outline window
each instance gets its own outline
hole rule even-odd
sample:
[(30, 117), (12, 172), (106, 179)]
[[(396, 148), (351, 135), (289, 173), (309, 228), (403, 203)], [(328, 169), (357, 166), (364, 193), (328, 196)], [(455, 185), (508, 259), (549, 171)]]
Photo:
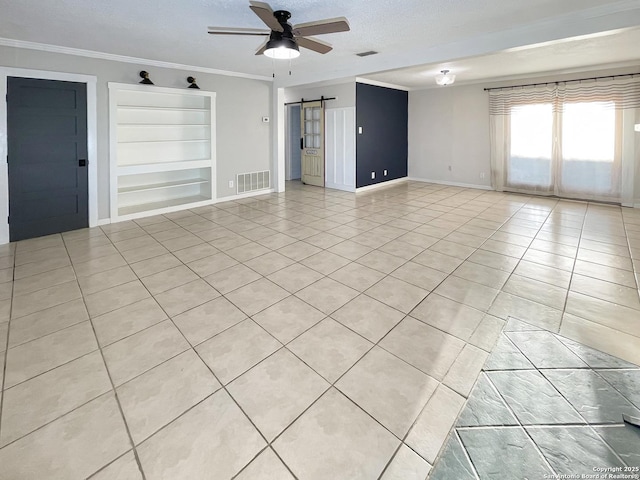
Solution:
[(588, 193), (592, 192), (600, 195), (617, 194), (619, 190), (617, 170), (615, 163), (616, 139), (616, 112), (614, 102), (584, 102), (565, 104), (562, 113), (562, 148), (560, 180), (561, 190)]
[(507, 190), (524, 193), (533, 193), (581, 199), (619, 202), (627, 207), (637, 203), (640, 186), (637, 181), (637, 173), (640, 160), (640, 148), (634, 128), (640, 118), (640, 74), (618, 76), (489, 89), (489, 105), (492, 185), (499, 191)]
[(511, 113), (511, 133), (510, 152), (507, 181), (510, 186), (534, 186), (549, 189), (552, 185), (552, 156), (553, 122), (552, 103), (525, 105), (513, 107)]
[(304, 146), (306, 148), (321, 148), (322, 144), (321, 123), (322, 107), (306, 107), (304, 110), (305, 119), (304, 128), (304, 139), (305, 137)]
[(616, 112), (614, 102), (569, 102), (561, 104), (554, 110), (554, 103), (538, 103), (515, 106), (511, 108), (509, 129), (510, 133), (506, 185), (515, 188), (575, 197), (588, 197), (592, 195), (600, 197), (616, 196), (619, 192), (619, 169), (616, 161)]

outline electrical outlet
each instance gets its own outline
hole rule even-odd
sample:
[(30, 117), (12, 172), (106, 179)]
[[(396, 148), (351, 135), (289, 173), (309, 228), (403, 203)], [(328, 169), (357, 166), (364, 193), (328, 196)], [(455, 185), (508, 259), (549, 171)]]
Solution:
[(388, 172), (387, 170), (384, 170), (383, 174), (385, 175), (383, 176), (387, 176)]
[(373, 170), (371, 173), (371, 179), (375, 179), (375, 173)]
[(234, 186), (234, 182), (235, 181), (231, 180), (229, 182), (229, 188), (233, 188)]
[(486, 173), (482, 172), (480, 174), (480, 179), (485, 179), (485, 174)]

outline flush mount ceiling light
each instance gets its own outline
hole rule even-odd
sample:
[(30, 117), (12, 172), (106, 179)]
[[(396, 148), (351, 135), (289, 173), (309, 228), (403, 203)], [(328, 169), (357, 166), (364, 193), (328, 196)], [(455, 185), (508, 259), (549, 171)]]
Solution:
[(455, 75), (449, 73), (449, 70), (442, 70), (440, 74), (436, 75), (435, 80), (438, 85), (445, 86), (453, 84), (455, 80)]

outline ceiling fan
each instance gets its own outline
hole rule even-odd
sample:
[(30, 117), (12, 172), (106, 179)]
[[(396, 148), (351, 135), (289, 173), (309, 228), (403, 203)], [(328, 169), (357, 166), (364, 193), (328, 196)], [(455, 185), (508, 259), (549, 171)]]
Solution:
[(208, 33), (215, 35), (244, 35), (265, 36), (269, 37), (256, 52), (256, 56), (263, 54), (271, 58), (282, 59), (291, 59), (299, 56), (299, 46), (322, 54), (326, 54), (333, 49), (331, 45), (318, 39), (308, 38), (313, 35), (350, 31), (349, 23), (346, 18), (341, 17), (299, 24), (292, 26), (288, 21), (291, 17), (290, 11), (280, 10), (273, 11), (269, 4), (257, 1), (250, 1), (250, 8), (271, 30), (248, 28), (208, 27)]

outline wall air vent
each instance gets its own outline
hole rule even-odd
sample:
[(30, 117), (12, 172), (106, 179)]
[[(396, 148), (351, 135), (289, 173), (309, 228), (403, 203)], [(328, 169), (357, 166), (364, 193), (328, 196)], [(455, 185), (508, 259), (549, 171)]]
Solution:
[(355, 54), (360, 57), (364, 57), (378, 54), (379, 52), (370, 50), (372, 51), (367, 51), (359, 53)]
[(266, 171), (262, 171), (240, 174), (237, 175), (237, 193), (239, 194), (251, 192), (259, 190), (270, 189), (270, 171)]

